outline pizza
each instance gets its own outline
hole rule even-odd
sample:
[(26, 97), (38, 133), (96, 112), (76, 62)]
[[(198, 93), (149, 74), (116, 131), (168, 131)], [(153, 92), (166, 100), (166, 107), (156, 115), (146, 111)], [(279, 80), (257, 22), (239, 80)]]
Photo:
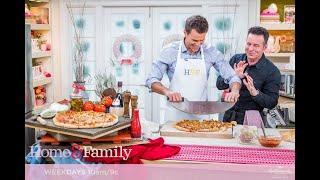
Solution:
[(118, 116), (114, 114), (101, 112), (87, 111), (82, 111), (80, 112), (68, 110), (63, 112), (58, 112), (54, 118), (53, 119), (53, 123), (57, 126), (59, 126), (67, 128), (95, 128), (112, 126), (118, 122)]
[(191, 132), (221, 132), (225, 131), (233, 126), (237, 125), (236, 121), (226, 122), (222, 122), (218, 120), (205, 120), (201, 121), (197, 120), (187, 120), (185, 119), (180, 121), (175, 124), (175, 128), (182, 131)]
[(196, 120), (184, 120), (180, 121), (175, 124), (175, 128), (182, 131), (193, 132), (199, 131), (200, 127), (200, 121)]

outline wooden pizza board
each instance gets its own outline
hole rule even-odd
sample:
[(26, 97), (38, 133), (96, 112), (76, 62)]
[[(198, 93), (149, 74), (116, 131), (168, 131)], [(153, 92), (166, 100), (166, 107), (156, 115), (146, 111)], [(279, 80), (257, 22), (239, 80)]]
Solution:
[(47, 123), (44, 125), (39, 122), (34, 119), (36, 119), (35, 117), (31, 117), (31, 118), (25, 120), (25, 127), (33, 128), (38, 129), (44, 130), (50, 132), (58, 133), (71, 136), (90, 139), (96, 139), (103, 136), (113, 133), (131, 126), (131, 119), (122, 117), (118, 117), (119, 119), (118, 123), (109, 127), (101, 128), (78, 129), (74, 128), (66, 128), (54, 125), (53, 120), (51, 119), (46, 119)]
[(174, 127), (176, 122), (168, 121), (170, 122), (165, 123), (160, 130), (160, 135), (163, 136), (169, 136), (188, 137), (197, 137), (212, 138), (231, 139), (233, 138), (232, 133), (232, 128), (230, 128), (223, 132), (189, 132), (181, 131), (177, 129)]
[(146, 140), (134, 139), (132, 139), (132, 140), (124, 142), (118, 143), (93, 143), (89, 145), (93, 147), (93, 148), (100, 149), (106, 149), (120, 147), (120, 146), (125, 147), (135, 145), (146, 144), (150, 142)]
[(95, 139), (90, 139), (82, 138), (66, 135), (65, 135), (58, 133), (49, 132), (48, 133), (41, 137), (40, 142), (45, 144), (47, 143), (55, 145), (55, 144), (59, 144), (65, 142), (73, 143), (75, 142), (79, 142), (83, 144), (90, 144), (96, 142), (103, 142), (120, 143), (125, 141), (129, 141), (133, 139), (131, 136), (129, 129), (123, 129), (116, 133), (112, 133), (108, 135)]

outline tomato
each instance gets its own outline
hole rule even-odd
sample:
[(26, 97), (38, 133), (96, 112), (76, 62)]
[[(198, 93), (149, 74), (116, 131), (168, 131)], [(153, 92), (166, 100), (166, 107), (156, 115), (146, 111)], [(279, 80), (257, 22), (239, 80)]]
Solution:
[(95, 107), (93, 103), (94, 102), (88, 101), (86, 101), (83, 106), (83, 110), (85, 111), (89, 111), (94, 110), (94, 106)]
[(105, 112), (106, 111), (106, 107), (102, 104), (96, 104), (94, 107), (94, 111), (99, 112)]
[(102, 103), (103, 105), (107, 107), (110, 107), (111, 106), (113, 101), (111, 97), (109, 96), (105, 96), (104, 98), (103, 96)]

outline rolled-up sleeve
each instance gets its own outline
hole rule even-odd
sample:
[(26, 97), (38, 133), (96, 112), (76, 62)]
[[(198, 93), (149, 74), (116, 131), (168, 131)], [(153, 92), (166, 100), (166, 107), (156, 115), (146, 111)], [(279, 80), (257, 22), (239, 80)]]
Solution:
[(220, 78), (220, 84), (223, 79), (223, 83), (228, 84), (230, 86), (232, 83), (237, 82), (241, 84), (241, 80), (236, 74), (232, 67), (230, 65), (228, 61), (225, 61), (223, 55), (218, 50), (214, 50), (212, 54), (213, 60), (213, 65), (215, 68), (219, 73), (222, 78)]
[(168, 63), (171, 58), (169, 56), (168, 50), (164, 49), (166, 50), (161, 51), (160, 55), (158, 59), (152, 63), (152, 67), (151, 71), (148, 76), (146, 80), (145, 85), (146, 86), (150, 89), (151, 89), (151, 85), (156, 82), (160, 82), (162, 80), (164, 73), (166, 73), (168, 69), (169, 66)]

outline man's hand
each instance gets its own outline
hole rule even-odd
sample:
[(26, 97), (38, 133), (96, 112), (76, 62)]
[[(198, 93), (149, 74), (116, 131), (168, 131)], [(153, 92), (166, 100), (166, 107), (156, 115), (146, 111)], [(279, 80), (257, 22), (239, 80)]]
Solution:
[(164, 94), (169, 98), (170, 103), (171, 102), (177, 102), (182, 101), (182, 98), (180, 93), (176, 92), (169, 91)]
[(152, 83), (151, 87), (152, 91), (160, 94), (164, 95), (169, 98), (169, 101), (177, 102), (178, 101), (182, 101), (182, 99), (181, 94), (177, 92), (173, 92), (171, 91), (160, 83), (161, 82), (156, 82)]
[(224, 100), (226, 102), (234, 102), (238, 101), (238, 99), (240, 95), (238, 90), (232, 90), (231, 92), (226, 94)]
[(254, 86), (253, 80), (247, 73), (243, 74), (245, 75), (246, 79), (243, 79), (243, 82), (247, 88), (250, 94), (250, 95), (255, 96), (259, 93), (258, 92)]
[(244, 74), (244, 70), (248, 64), (249, 63), (244, 62), (246, 61), (241, 61), (237, 64), (238, 63), (234, 63), (234, 69), (236, 73), (241, 79), (245, 77)]

